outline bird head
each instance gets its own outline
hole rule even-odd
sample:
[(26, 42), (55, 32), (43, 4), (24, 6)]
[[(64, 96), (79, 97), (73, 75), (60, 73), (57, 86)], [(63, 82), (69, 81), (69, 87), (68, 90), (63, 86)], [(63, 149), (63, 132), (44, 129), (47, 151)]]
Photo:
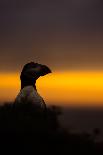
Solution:
[(52, 72), (50, 71), (52, 70), (48, 69), (50, 68), (45, 65), (44, 65), (37, 63), (31, 62), (29, 63), (28, 63), (24, 66), (22, 71), (21, 74), (20, 78), (21, 80), (25, 79), (30, 80), (36, 80), (41, 76), (43, 76)]

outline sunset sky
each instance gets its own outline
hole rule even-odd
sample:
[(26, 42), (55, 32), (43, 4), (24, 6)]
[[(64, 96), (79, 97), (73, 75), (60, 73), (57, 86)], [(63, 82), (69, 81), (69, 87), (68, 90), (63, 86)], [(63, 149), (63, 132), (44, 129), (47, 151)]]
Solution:
[(40, 78), (37, 82), (37, 86), (40, 93), (44, 98), (48, 104), (52, 103), (64, 105), (103, 105), (103, 1), (101, 0), (34, 0), (1, 0), (0, 3), (0, 102), (13, 100), (16, 96), (20, 89), (20, 84), (19, 75), (22, 68), (24, 64), (30, 61), (39, 62), (39, 63), (48, 65), (52, 69), (53, 73), (44, 77)]

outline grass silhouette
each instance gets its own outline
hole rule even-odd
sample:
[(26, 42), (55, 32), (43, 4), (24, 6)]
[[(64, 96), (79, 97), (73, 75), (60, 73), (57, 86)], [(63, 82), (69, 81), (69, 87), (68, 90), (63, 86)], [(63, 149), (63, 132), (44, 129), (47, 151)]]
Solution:
[[(0, 106), (0, 148), (3, 152), (7, 151), (15, 153), (15, 152), (22, 153), (41, 153), (39, 152), (51, 154), (52, 153), (65, 153), (72, 154), (76, 152), (76, 153), (80, 154), (95, 153), (95, 154), (101, 152), (103, 153), (103, 143), (101, 142), (96, 143), (91, 135), (87, 134), (88, 133), (82, 134), (73, 134), (68, 132), (62, 128), (58, 120), (58, 115), (62, 113), (61, 112), (60, 108), (58, 107), (53, 106), (48, 108), (44, 111), (30, 103), (20, 104), (16, 105), (12, 103), (11, 103)], [(95, 132), (97, 133), (97, 129)]]

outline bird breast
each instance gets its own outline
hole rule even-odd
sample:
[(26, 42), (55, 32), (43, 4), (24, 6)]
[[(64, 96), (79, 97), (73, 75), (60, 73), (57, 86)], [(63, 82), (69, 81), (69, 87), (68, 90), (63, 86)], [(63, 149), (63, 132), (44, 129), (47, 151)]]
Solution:
[(33, 104), (38, 107), (43, 108), (45, 108), (45, 104), (43, 99), (37, 92), (34, 88), (33, 86), (27, 86), (23, 88), (17, 96), (15, 100), (15, 102), (16, 104), (21, 103), (26, 104), (24, 103), (29, 103)]

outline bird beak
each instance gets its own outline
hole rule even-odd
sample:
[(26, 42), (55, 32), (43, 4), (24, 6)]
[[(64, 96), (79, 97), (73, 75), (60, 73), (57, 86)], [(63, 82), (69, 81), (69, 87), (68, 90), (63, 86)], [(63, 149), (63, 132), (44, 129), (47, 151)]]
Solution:
[(43, 76), (47, 74), (52, 73), (52, 72), (49, 67), (48, 67), (45, 65), (41, 65), (40, 77), (41, 76)]

